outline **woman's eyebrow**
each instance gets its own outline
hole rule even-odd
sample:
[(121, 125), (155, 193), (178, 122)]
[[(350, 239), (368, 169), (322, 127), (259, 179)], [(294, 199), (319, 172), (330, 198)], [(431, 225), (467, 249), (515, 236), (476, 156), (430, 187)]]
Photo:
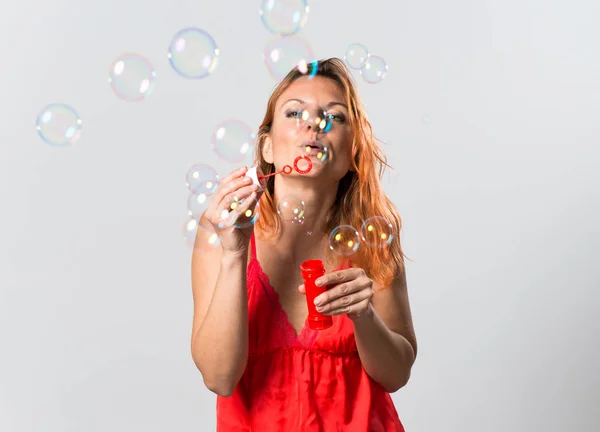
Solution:
[[(348, 109), (347, 105), (344, 103), (336, 101), (332, 101), (326, 105), (326, 108), (329, 108), (333, 106), (338, 105), (342, 106), (347, 109)], [(307, 103), (306, 102), (300, 99), (296, 98), (292, 98), (285, 101), (282, 105), (283, 106), (290, 102), (297, 102), (303, 104)]]

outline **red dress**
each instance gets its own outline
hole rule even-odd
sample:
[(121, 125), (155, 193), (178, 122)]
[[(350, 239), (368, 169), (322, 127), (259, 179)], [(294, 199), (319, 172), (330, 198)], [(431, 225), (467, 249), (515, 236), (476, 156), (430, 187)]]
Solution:
[(252, 254), (247, 269), (247, 282), (249, 309), (249, 356), (245, 372), (230, 397), (217, 396), (217, 432), (249, 431), (256, 432), (405, 432), (389, 393), (367, 375), (361, 364), (354, 337), (352, 321), (345, 315), (333, 316), (333, 326), (325, 330), (317, 331), (311, 330), (306, 323), (297, 337), (280, 303), (278, 296), (256, 258), (255, 240), (253, 235), (251, 241)]

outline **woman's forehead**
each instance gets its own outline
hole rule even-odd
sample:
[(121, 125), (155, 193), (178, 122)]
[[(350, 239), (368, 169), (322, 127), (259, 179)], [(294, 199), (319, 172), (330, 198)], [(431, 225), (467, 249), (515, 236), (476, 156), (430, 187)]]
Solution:
[(332, 102), (336, 102), (345, 103), (345, 95), (340, 85), (331, 79), (317, 76), (312, 78), (302, 77), (293, 82), (278, 98), (277, 105), (280, 106), (290, 100), (294, 100), (303, 101), (307, 103), (317, 103), (326, 105)]

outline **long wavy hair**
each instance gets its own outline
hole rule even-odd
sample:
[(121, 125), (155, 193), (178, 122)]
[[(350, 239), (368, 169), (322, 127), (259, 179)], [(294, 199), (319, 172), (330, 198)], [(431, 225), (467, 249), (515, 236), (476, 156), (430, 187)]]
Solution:
[[(341, 59), (331, 58), (311, 63), (305, 75), (295, 68), (277, 85), (268, 101), (265, 116), (258, 130), (255, 159), (260, 170), (265, 174), (272, 174), (275, 169), (274, 165), (265, 161), (262, 155), (262, 149), (266, 137), (270, 133), (277, 100), (284, 91), (297, 79), (307, 76), (320, 76), (334, 80), (343, 90), (349, 110), (349, 120), (352, 131), (352, 169), (340, 180), (335, 201), (326, 218), (326, 234), (330, 233), (335, 227), (342, 225), (350, 225), (360, 233), (363, 222), (372, 216), (381, 216), (391, 223), (394, 233), (392, 241), (385, 248), (373, 247), (362, 240), (357, 251), (351, 256), (352, 264), (363, 268), (367, 274), (384, 288), (389, 286), (399, 271), (404, 269), (404, 257), (408, 259), (403, 252), (400, 240), (402, 221), (399, 213), (384, 192), (381, 183), (381, 178), (386, 168), (391, 168), (387, 163), (387, 159), (373, 135), (371, 125), (367, 118), (365, 110), (359, 98), (357, 89), (350, 72)], [(267, 177), (266, 189), (260, 200), (260, 216), (255, 224), (263, 235), (274, 235), (279, 231), (281, 221), (277, 215), (274, 200), (275, 176)]]

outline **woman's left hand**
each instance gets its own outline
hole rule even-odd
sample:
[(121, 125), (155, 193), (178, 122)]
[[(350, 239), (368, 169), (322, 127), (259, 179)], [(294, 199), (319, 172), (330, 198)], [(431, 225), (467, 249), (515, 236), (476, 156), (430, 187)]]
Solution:
[[(316, 279), (317, 286), (323, 286), (332, 285), (329, 289), (315, 298), (315, 303), (317, 311), (326, 315), (334, 315), (347, 314), (349, 318), (354, 320), (369, 311), (371, 307), (371, 299), (374, 293), (373, 288), (373, 282), (361, 268), (352, 268), (328, 273)], [(304, 285), (300, 285), (299, 291), (305, 293)]]

